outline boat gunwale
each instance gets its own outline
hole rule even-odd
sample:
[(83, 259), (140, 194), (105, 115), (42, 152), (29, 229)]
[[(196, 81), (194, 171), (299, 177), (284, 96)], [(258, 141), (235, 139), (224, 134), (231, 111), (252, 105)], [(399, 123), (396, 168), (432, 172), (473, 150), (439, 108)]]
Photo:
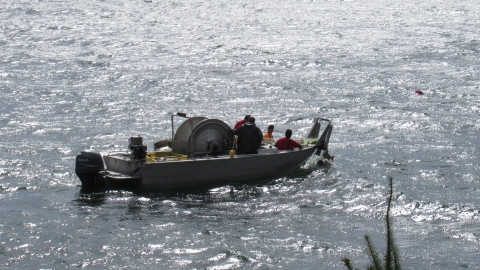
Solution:
[[(301, 152), (318, 148), (315, 146), (308, 146), (301, 149), (289, 150), (278, 150), (272, 153), (271, 152), (254, 154), (237, 154), (231, 157), (227, 154), (223, 154), (212, 156), (204, 156), (192, 158), (191, 157), (185, 158), (180, 158), (174, 155), (168, 156), (161, 156), (157, 158), (170, 158), (172, 159), (160, 160), (156, 160), (152, 159), (148, 160), (147, 159), (137, 160), (136, 163), (144, 165), (147, 164), (167, 163), (176, 162), (174, 163), (180, 162), (203, 161), (210, 160), (227, 159), (250, 158), (288, 154), (297, 152)], [(119, 153), (120, 154), (113, 154), (105, 155), (104, 158), (118, 159), (119, 160), (126, 161), (128, 158), (128, 161), (132, 161), (131, 156)], [(172, 152), (157, 152), (160, 153), (166, 153), (177, 154)]]

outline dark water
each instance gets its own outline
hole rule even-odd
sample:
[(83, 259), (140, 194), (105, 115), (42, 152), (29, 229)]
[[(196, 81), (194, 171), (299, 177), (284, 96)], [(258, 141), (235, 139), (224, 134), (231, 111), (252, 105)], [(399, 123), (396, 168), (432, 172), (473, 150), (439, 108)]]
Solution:
[[(350, 257), (358, 268), (368, 264), (363, 237), (367, 233), (381, 250), (385, 247), (384, 226), (388, 177), (393, 177), (395, 194), (393, 213), (396, 234), (405, 269), (480, 269), (479, 248), (480, 102), (480, 4), (476, 1), (310, 1), (80, 1), (0, 1), (0, 94), (0, 269), (60, 269), (74, 267), (93, 269), (345, 269), (340, 258)], [(119, 191), (84, 195), (74, 172), (75, 155), (82, 149), (94, 149), (104, 152), (126, 149), (128, 137), (141, 134), (151, 150), (154, 142), (170, 136), (170, 114), (178, 111), (220, 119), (232, 124), (246, 113), (255, 115), (262, 129), (274, 122), (277, 138), (289, 127), (297, 138), (306, 135), (314, 117), (320, 116), (332, 119), (335, 126), (329, 147), (336, 160), (331, 167), (316, 168), (313, 160), (290, 176), (241, 185), (211, 187), (175, 192)], [(415, 95), (417, 88), (425, 95)]]

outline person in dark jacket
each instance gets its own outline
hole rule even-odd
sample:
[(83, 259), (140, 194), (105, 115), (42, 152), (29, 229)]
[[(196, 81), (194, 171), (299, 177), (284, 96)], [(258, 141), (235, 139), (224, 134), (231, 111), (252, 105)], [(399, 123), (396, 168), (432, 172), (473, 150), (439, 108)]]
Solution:
[(238, 151), (239, 154), (258, 154), (258, 149), (259, 149), (263, 139), (263, 135), (261, 130), (255, 125), (255, 119), (252, 115), (245, 124), (233, 130), (233, 134), (239, 136), (239, 140)]
[(236, 129), (242, 125), (243, 125), (248, 122), (248, 118), (249, 119), (251, 115), (247, 115), (249, 114), (245, 115), (244, 119), (242, 120), (237, 121), (233, 128), (234, 129)]

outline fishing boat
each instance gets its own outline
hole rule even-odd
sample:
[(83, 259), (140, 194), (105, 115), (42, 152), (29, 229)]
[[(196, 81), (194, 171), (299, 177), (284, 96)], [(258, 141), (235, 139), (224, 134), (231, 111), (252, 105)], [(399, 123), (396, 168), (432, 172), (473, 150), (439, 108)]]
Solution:
[[(148, 152), (141, 136), (129, 137), (128, 151), (103, 154), (94, 150), (83, 150), (76, 157), (75, 173), (79, 178), (84, 188), (91, 189), (103, 188), (114, 189), (134, 188), (163, 190), (190, 187), (209, 184), (236, 183), (253, 180), (269, 176), (279, 176), (284, 175), (300, 167), (311, 157), (315, 154), (319, 155), (322, 160), (331, 158), (328, 152), (328, 144), (333, 127), (330, 120), (323, 118), (315, 118), (307, 138), (299, 140), (302, 145), (302, 149), (286, 150), (279, 150), (274, 145), (266, 143), (258, 150), (258, 154), (235, 154), (235, 139), (231, 128), (224, 122), (218, 119), (210, 119), (198, 116), (190, 117), (180, 112), (171, 116), (172, 130), (172, 135), (171, 139), (160, 141), (154, 144), (154, 151)], [(174, 124), (175, 117), (186, 118), (175, 131)], [(322, 122), (327, 124), (322, 129)], [(323, 133), (319, 136), (321, 129)]]

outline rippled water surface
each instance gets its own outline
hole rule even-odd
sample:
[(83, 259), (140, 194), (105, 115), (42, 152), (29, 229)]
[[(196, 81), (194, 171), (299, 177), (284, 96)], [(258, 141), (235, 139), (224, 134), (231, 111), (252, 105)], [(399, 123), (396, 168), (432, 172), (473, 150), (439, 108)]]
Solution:
[[(480, 269), (479, 197), (480, 75), (480, 3), (476, 1), (356, 1), (226, 1), (222, 0), (200, 1), (83, 1), (12, 1), (0, 0), (0, 229), (0, 269), (28, 269), (81, 267), (92, 269), (345, 269), (340, 258), (350, 257), (356, 267), (364, 268), (368, 264), (363, 237), (368, 233), (378, 248), (385, 249), (384, 226), (388, 177), (393, 177), (395, 193), (392, 212), (395, 230), (405, 269)], [(286, 176), (253, 183), (167, 192), (137, 191), (113, 191), (95, 194), (83, 194), (74, 171), (75, 156), (83, 148), (105, 152), (126, 149), (129, 136), (140, 135), (151, 150), (155, 141), (171, 136), (170, 114), (179, 111), (223, 120), (232, 125), (247, 113), (255, 115), (261, 129), (274, 122), (278, 138), (289, 127), (297, 138), (307, 135), (313, 117), (322, 116), (335, 121), (329, 151), (336, 157), (333, 166), (318, 168), (312, 158), (305, 167)]]

